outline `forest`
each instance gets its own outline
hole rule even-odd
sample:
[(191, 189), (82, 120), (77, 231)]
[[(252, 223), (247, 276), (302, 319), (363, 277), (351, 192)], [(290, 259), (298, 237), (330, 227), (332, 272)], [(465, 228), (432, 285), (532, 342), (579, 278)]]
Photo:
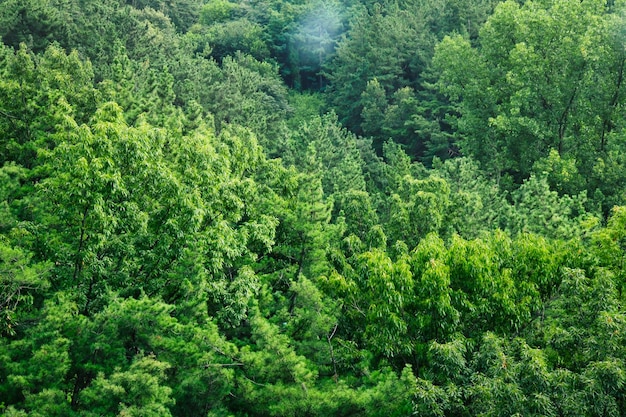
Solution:
[(0, 0), (0, 415), (8, 417), (101, 416), (301, 417), (344, 416), (507, 417), (511, 416), (612, 417), (626, 415), (626, 0)]

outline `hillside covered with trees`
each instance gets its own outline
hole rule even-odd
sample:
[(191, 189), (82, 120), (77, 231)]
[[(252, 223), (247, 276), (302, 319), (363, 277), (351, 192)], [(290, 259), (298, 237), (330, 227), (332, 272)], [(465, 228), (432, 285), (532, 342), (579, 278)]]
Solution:
[(175, 0), (0, 0), (0, 416), (200, 416), (204, 417), (307, 416), (626, 416), (626, 1), (620, 0)]

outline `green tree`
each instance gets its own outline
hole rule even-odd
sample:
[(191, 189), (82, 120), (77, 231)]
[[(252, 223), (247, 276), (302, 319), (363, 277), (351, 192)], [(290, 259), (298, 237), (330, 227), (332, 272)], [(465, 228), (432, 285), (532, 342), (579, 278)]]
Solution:
[(353, 195), (357, 192), (364, 192), (366, 187), (363, 172), (363, 166), (356, 136), (340, 125), (334, 112), (320, 117), (316, 116), (301, 124), (297, 131), (293, 132), (291, 140), (292, 158), (288, 157), (283, 158), (286, 163), (294, 163), (297, 167), (306, 170), (311, 168), (307, 166), (308, 148), (313, 146), (316, 152), (316, 156), (319, 160), (319, 173), (321, 179), (323, 191), (326, 198), (333, 198), (334, 204), (334, 218), (342, 211), (348, 195)]
[(385, 208), (388, 213), (387, 221), (388, 227), (388, 234), (391, 239), (402, 240), (410, 247), (416, 246), (419, 240), (431, 232), (438, 232), (443, 226), (444, 215), (449, 204), (450, 189), (446, 181), (438, 177), (432, 176), (423, 180), (406, 176), (401, 179), (398, 190), (392, 194)]
[(320, 274), (324, 274), (328, 267), (326, 255), (329, 249), (329, 244), (333, 236), (340, 231), (341, 225), (334, 225), (330, 224), (333, 200), (325, 198), (321, 180), (321, 169), (315, 146), (311, 144), (307, 152), (307, 171), (296, 176), (297, 186), (293, 195), (287, 201), (287, 208), (280, 216), (280, 224), (277, 230), (277, 243), (274, 249), (279, 256), (287, 259), (295, 269), (293, 279), (297, 280), (301, 274), (312, 278)]
[(358, 294), (353, 295), (362, 299), (366, 323), (363, 336), (370, 350), (386, 357), (394, 357), (398, 355), (408, 355), (413, 349), (412, 343), (404, 337), (407, 331), (407, 319), (404, 315), (405, 306), (411, 302), (411, 297), (413, 282), (409, 267), (404, 259), (393, 262), (380, 249), (374, 249), (358, 256), (357, 262), (354, 268)]
[[(606, 146), (607, 130), (615, 121), (608, 121), (621, 86), (620, 69), (623, 64), (623, 53), (611, 40), (614, 30), (610, 29), (618, 17), (606, 11), (603, 2), (577, 2), (561, 0), (546, 2), (525, 2), (522, 6), (512, 1), (501, 3), (481, 29), (476, 48), (462, 36), (448, 37), (437, 47), (434, 63), (441, 72), (440, 89), (460, 105), (461, 117), (458, 122), (458, 129), (462, 133), (461, 150), (479, 160), (485, 168), (497, 175), (508, 172), (518, 181), (530, 174), (533, 163), (547, 156), (552, 148), (562, 156), (574, 155), (581, 169), (588, 170), (585, 163)], [(598, 85), (602, 92), (596, 95)], [(597, 54), (604, 56), (599, 61)]]
[(624, 232), (626, 219), (626, 209), (623, 207), (614, 207), (612, 213), (605, 228), (595, 231), (591, 237), (591, 244), (592, 254), (597, 257), (600, 265), (613, 271), (620, 296), (623, 294), (626, 283), (626, 236)]
[(228, 57), (223, 60), (221, 72), (218, 76), (217, 82), (212, 82), (208, 90), (208, 102), (199, 102), (204, 106), (215, 116), (216, 127), (219, 132), (225, 124), (239, 124), (252, 130), (258, 137), (261, 145), (266, 149), (269, 154), (273, 154), (276, 145), (273, 141), (282, 135), (280, 121), (284, 119), (287, 113), (287, 94), (286, 89), (279, 78), (276, 66), (266, 62), (261, 62), (248, 55), (239, 53), (232, 57)]
[(161, 0), (126, 0), (125, 3), (128, 4), (137, 9), (141, 9), (150, 8), (161, 12), (166, 15), (179, 30), (183, 32), (187, 30), (198, 18), (200, 14), (201, 8), (204, 2), (201, 0), (186, 0), (174, 2), (169, 2)]
[(55, 146), (50, 133), (68, 117), (76, 119), (80, 123), (86, 122), (95, 109), (98, 95), (93, 87), (93, 72), (90, 63), (81, 61), (77, 52), (67, 54), (57, 46), (50, 46), (42, 56), (34, 56), (23, 43), (15, 53), (3, 45), (2, 50), (3, 58), (0, 62), (0, 70), (3, 76), (0, 85), (0, 129), (2, 133), (0, 157), (3, 162), (12, 161), (28, 168), (41, 164), (37, 154), (40, 149), (47, 149)]
[(118, 371), (107, 377), (100, 375), (95, 379), (91, 386), (83, 391), (81, 395), (83, 404), (87, 408), (86, 415), (102, 415), (155, 416), (171, 416), (168, 407), (173, 401), (170, 397), (171, 389), (165, 386), (161, 386), (161, 382), (165, 379), (165, 373), (168, 367), (165, 363), (160, 362), (149, 356), (138, 355), (130, 367), (128, 371)]
[(340, 34), (344, 31), (342, 13), (340, 2), (333, 0), (319, 0), (310, 5), (297, 30), (291, 37), (294, 51), (291, 55), (295, 56), (297, 73), (293, 75), (294, 79), (294, 88), (298, 89), (323, 91), (325, 87), (325, 78), (322, 71), (326, 64), (333, 56), (336, 43)]
[(453, 295), (451, 285), (450, 268), (447, 261), (447, 251), (443, 241), (434, 234), (428, 234), (410, 254), (411, 271), (415, 280), (415, 287), (414, 303), (415, 315), (413, 332), (419, 337), (420, 349), (424, 349), (426, 344), (431, 340), (443, 342), (449, 341), (450, 336), (458, 330), (461, 318), (460, 313), (453, 304)]
[(524, 232), (531, 232), (555, 238), (567, 239), (579, 236), (586, 222), (593, 221), (593, 216), (585, 210), (586, 196), (586, 190), (574, 196), (565, 195), (559, 196), (556, 191), (550, 190), (546, 177), (533, 175), (524, 182), (520, 188), (511, 194), (514, 201), (514, 211), (507, 220), (508, 227), (513, 233)]
[[(394, 3), (385, 8), (377, 4), (370, 10), (362, 6), (355, 12), (350, 22), (350, 28), (343, 40), (338, 43), (335, 57), (329, 65), (329, 79), (331, 83), (329, 90), (330, 101), (343, 124), (359, 135), (364, 132), (362, 114), (365, 104), (362, 100), (362, 94), (366, 91), (368, 83), (375, 79), (385, 91), (385, 96), (391, 96), (397, 89), (415, 84), (416, 77), (423, 71), (429, 55), (428, 50), (432, 48), (433, 40), (427, 29), (423, 15), (418, 8), (404, 9), (399, 5)], [(382, 143), (388, 138), (382, 138), (379, 143), (379, 150)]]
[[(238, 52), (247, 54), (259, 60), (266, 60), (269, 56), (269, 50), (264, 39), (264, 31), (261, 25), (244, 18), (229, 20), (224, 19), (220, 20), (207, 21), (211, 18), (205, 6), (201, 22), (208, 22), (207, 26), (196, 26), (192, 27), (191, 33), (195, 40), (205, 45), (204, 53), (214, 58), (219, 62), (223, 61), (227, 56), (233, 56)], [(219, 14), (218, 10), (214, 10), (209, 13)], [(237, 6), (233, 5), (228, 7), (234, 8)], [(225, 9), (223, 13), (228, 13)], [(220, 19), (218, 15), (214, 17)]]
[(75, 29), (73, 20), (65, 7), (58, 7), (62, 2), (54, 2), (35, 0), (30, 0), (25, 2), (15, 1), (4, 1), (0, 20), (3, 28), (0, 34), (4, 43), (16, 48), (23, 42), (38, 53), (45, 50), (49, 44), (55, 41), (65, 45), (68, 41), (68, 35)]
[(485, 174), (474, 160), (465, 157), (449, 159), (442, 163), (438, 159), (434, 161), (433, 167), (437, 175), (444, 179), (450, 187), (449, 205), (445, 211), (443, 223), (446, 230), (446, 235), (456, 233), (467, 239), (472, 239), (498, 228), (504, 228), (510, 213), (510, 205), (507, 201), (504, 194), (493, 180), (488, 179)]
[(50, 265), (43, 263), (38, 264), (32, 262), (32, 255), (18, 248), (11, 247), (8, 243), (8, 239), (0, 236), (0, 311), (2, 323), (1, 333), (7, 335), (14, 335), (20, 320), (20, 312), (33, 305), (35, 295), (50, 286), (46, 278)]

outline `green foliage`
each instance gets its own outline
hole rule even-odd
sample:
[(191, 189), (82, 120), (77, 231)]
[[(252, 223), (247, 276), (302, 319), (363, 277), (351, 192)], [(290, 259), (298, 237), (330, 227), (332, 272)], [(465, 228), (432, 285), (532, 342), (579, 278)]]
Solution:
[(555, 191), (551, 191), (546, 178), (533, 175), (517, 190), (512, 194), (515, 204), (515, 213), (509, 220), (509, 228), (516, 232), (527, 232), (540, 233), (550, 237), (566, 239), (580, 235), (580, 229), (584, 221), (591, 217), (585, 210), (584, 206), (586, 202), (586, 191), (571, 197), (567, 195), (560, 197)]
[(626, 197), (623, 186), (621, 188), (621, 180), (624, 174), (626, 166), (626, 161), (623, 150), (625, 144), (622, 132), (609, 135), (616, 140), (607, 143), (607, 152), (596, 159), (593, 168), (593, 174), (588, 184), (590, 189), (589, 195), (593, 197), (595, 203), (602, 208), (604, 216), (608, 216), (611, 209), (615, 206), (623, 205)]
[[(375, 5), (371, 11), (362, 6), (353, 16), (347, 36), (338, 44), (335, 57), (329, 67), (329, 77), (331, 84), (329, 91), (330, 99), (342, 122), (358, 134), (365, 131), (376, 132), (375, 119), (371, 113), (372, 107), (370, 96), (373, 92), (368, 92), (368, 85), (373, 88), (378, 85), (379, 98), (384, 89), (385, 96), (390, 95), (400, 88), (408, 86), (415, 81), (415, 77), (422, 71), (433, 41), (426, 29), (423, 15), (417, 7), (405, 10), (395, 4), (390, 4), (386, 11), (381, 5)], [(387, 138), (383, 138), (378, 144), (378, 149)], [(379, 106), (385, 103), (378, 101)]]
[(203, 0), (185, 0), (172, 2), (161, 0), (126, 0), (125, 3), (132, 5), (133, 8), (140, 9), (145, 9), (147, 8), (159, 11), (166, 15), (178, 29), (184, 32), (188, 29), (191, 24), (197, 20), (199, 15), (204, 11)]
[(334, 225), (330, 224), (333, 201), (324, 199), (322, 186), (314, 148), (310, 147), (308, 157), (313, 172), (306, 174), (300, 174), (296, 179), (297, 185), (292, 196), (287, 202), (286, 210), (280, 214), (280, 224), (277, 229), (277, 240), (274, 251), (287, 261), (290, 265), (295, 267), (293, 279), (297, 280), (301, 274), (311, 277), (326, 273), (328, 268), (327, 257), (330, 242), (340, 229), (341, 225)]
[(505, 197), (495, 182), (486, 178), (485, 173), (481, 171), (475, 161), (468, 158), (456, 158), (445, 161), (445, 163), (435, 160), (433, 166), (439, 176), (445, 180), (450, 188), (449, 205), (444, 214), (443, 226), (451, 233), (456, 233), (465, 238), (474, 238), (497, 228), (505, 228), (511, 214), (511, 208)]
[(328, 66), (329, 87), (327, 93), (330, 103), (339, 115), (342, 122), (356, 133), (372, 136), (375, 149), (380, 155), (383, 144), (390, 138), (406, 146), (408, 152), (413, 159), (422, 159), (429, 164), (434, 155), (443, 158), (458, 154), (447, 115), (456, 113), (445, 97), (437, 93), (433, 87), (438, 75), (432, 71), (431, 62), (436, 42), (448, 33), (464, 33), (474, 35), (497, 1), (413, 1), (409, 0), (378, 3), (356, 6), (349, 21), (350, 27), (346, 35), (338, 44), (335, 57)]
[(307, 7), (307, 11), (302, 17), (299, 27), (291, 37), (291, 42), (293, 46), (293, 50), (290, 55), (295, 62), (291, 63), (297, 68), (297, 72), (293, 75), (295, 88), (315, 89), (322, 92), (325, 87), (326, 81), (322, 71), (328, 61), (334, 54), (335, 45), (340, 35), (344, 30), (343, 19), (343, 8), (338, 0), (318, 0)]
[(73, 19), (66, 13), (70, 10), (58, 7), (61, 2), (54, 2), (33, 0), (31, 1), (4, 1), (0, 17), (2, 30), (1, 35), (4, 43), (16, 47), (22, 43), (26, 44), (35, 51), (42, 52), (53, 41), (64, 43), (68, 41), (68, 32), (75, 28)]
[(0, 83), (0, 130), (2, 134), (0, 156), (1, 163), (14, 162), (28, 168), (38, 165), (37, 152), (41, 149), (45, 149), (56, 146), (50, 133), (68, 117), (76, 119), (79, 123), (86, 122), (96, 106), (97, 93), (93, 87), (93, 72), (90, 64), (81, 61), (77, 53), (65, 54), (58, 46), (50, 46), (42, 56), (34, 56), (23, 43), (15, 53), (4, 46), (0, 68), (2, 79)]
[(364, 297), (364, 304), (366, 324), (364, 337), (374, 352), (389, 357), (407, 353), (411, 351), (410, 341), (404, 340), (402, 335), (406, 334), (407, 328), (403, 314), (405, 304), (409, 303), (411, 299), (406, 299), (411, 292), (413, 284), (408, 266), (403, 260), (392, 262), (382, 251), (374, 249), (359, 256), (355, 268), (357, 284), (359, 291), (358, 297)]
[[(480, 161), (485, 168), (497, 176), (509, 172), (518, 183), (530, 173), (533, 163), (549, 156), (553, 149), (565, 160), (576, 160), (576, 169), (591, 175), (588, 162), (606, 151), (609, 132), (618, 126), (619, 121), (613, 110), (619, 102), (624, 51), (612, 41), (616, 33), (614, 26), (620, 18), (617, 14), (608, 13), (601, 2), (552, 1), (548, 2), (525, 2), (523, 6), (511, 0), (500, 4), (481, 29), (477, 47), (473, 47), (469, 40), (460, 36), (448, 37), (437, 47), (434, 62), (441, 74), (439, 85), (442, 92), (458, 103), (461, 115), (457, 126), (464, 139), (460, 142), (462, 151)], [(584, 184), (569, 192), (581, 192)]]
[(615, 278), (619, 292), (622, 294), (626, 283), (625, 265), (626, 259), (626, 208), (617, 206), (613, 208), (612, 214), (608, 221), (607, 227), (596, 231), (591, 235), (592, 248), (592, 255), (598, 257), (599, 263), (610, 270), (615, 274)]
[(410, 264), (415, 281), (415, 306), (416, 312), (415, 319), (416, 331), (420, 338), (421, 343), (425, 343), (429, 340), (440, 340), (444, 341), (457, 330), (460, 318), (460, 313), (453, 305), (450, 276), (450, 269), (446, 261), (446, 249), (443, 242), (432, 233), (423, 239), (411, 254)]
[[(321, 176), (322, 189), (325, 195), (332, 198), (334, 203), (334, 217), (342, 215), (349, 232), (353, 232), (354, 222), (362, 223), (364, 219), (359, 217), (363, 210), (367, 211), (366, 217), (367, 226), (358, 226), (361, 230), (361, 235), (374, 225), (376, 215), (373, 210), (369, 196), (365, 191), (365, 181), (363, 171), (363, 165), (358, 148), (357, 138), (339, 125), (336, 115), (332, 113), (321, 117), (313, 117), (307, 122), (302, 123), (294, 134), (290, 141), (291, 152), (287, 151), (285, 155), (285, 162), (294, 164), (304, 170), (310, 170), (310, 152), (315, 151), (315, 156), (319, 161), (316, 174)], [(358, 205), (363, 205), (361, 210)]]
[(35, 293), (44, 291), (49, 285), (46, 275), (51, 265), (46, 264), (36, 264), (32, 262), (32, 254), (26, 253), (19, 248), (13, 248), (7, 244), (7, 239), (0, 238), (0, 312), (2, 321), (0, 334), (9, 335), (15, 335), (15, 326), (20, 323), (18, 313), (33, 305)]
[(225, 0), (215, 0), (207, 2), (202, 7), (199, 19), (199, 23), (207, 26), (215, 23), (219, 23), (230, 19), (237, 10), (238, 9), (238, 5)]
[(622, 129), (623, 2), (552, 0), (500, 3), (490, 18), (494, 0), (360, 2), (280, 0), (238, 1), (0, 0), (0, 251), (0, 414), (8, 416), (169, 416), (575, 416), (625, 415), (626, 318), (623, 305), (625, 282), (624, 137)]
[(128, 371), (124, 372), (114, 372), (108, 379), (101, 374), (95, 379), (91, 386), (82, 392), (82, 402), (89, 411), (84, 415), (102, 415), (155, 416), (172, 416), (167, 407), (173, 402), (170, 397), (171, 389), (160, 385), (165, 378), (165, 372), (168, 368), (167, 364), (162, 363), (149, 356), (138, 356), (133, 362)]
[[(225, 57), (234, 55), (238, 51), (248, 54), (260, 60), (268, 57), (269, 53), (267, 46), (262, 40), (263, 28), (259, 25), (246, 19), (241, 19), (224, 22), (200, 29), (199, 27), (191, 32), (198, 41), (206, 44), (211, 56), (221, 62)], [(210, 13), (230, 13), (229, 9), (217, 10), (210, 11)], [(209, 19), (204, 11), (207, 7), (205, 6), (202, 17), (204, 19)], [(214, 18), (220, 19), (219, 15)]]
[(200, 101), (215, 117), (216, 126), (219, 132), (225, 124), (238, 124), (247, 127), (258, 135), (261, 145), (266, 146), (270, 153), (274, 150), (276, 145), (270, 141), (281, 135), (281, 128), (280, 121), (287, 115), (287, 93), (285, 88), (279, 80), (276, 66), (266, 62), (261, 62), (248, 55), (238, 53), (233, 57), (226, 57), (222, 63), (222, 70), (218, 75), (218, 82), (212, 82), (207, 91), (207, 102)]

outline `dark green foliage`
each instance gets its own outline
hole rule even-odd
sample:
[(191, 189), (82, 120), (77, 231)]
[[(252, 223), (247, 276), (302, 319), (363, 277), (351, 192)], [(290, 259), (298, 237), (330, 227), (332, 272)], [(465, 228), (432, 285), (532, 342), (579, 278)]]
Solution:
[[(370, 116), (362, 116), (362, 112), (371, 107), (369, 95), (381, 96), (377, 104), (382, 107), (385, 103), (380, 101), (401, 88), (415, 85), (416, 76), (425, 68), (425, 57), (419, 53), (427, 53), (428, 45), (433, 43), (426, 30), (423, 15), (415, 10), (403, 10), (400, 6), (392, 4), (387, 10), (380, 5), (375, 5), (373, 9), (360, 8), (351, 21), (349, 35), (339, 43), (334, 60), (330, 66), (330, 75), (331, 87), (329, 93), (331, 100), (342, 122), (358, 134), (367, 130), (374, 131), (374, 125), (366, 128), (368, 120), (373, 123)], [(368, 93), (367, 97), (361, 97), (367, 90), (368, 83), (376, 82), (378, 91)]]
[(15, 335), (15, 328), (23, 317), (28, 317), (24, 313), (33, 305), (36, 296), (49, 286), (46, 276), (50, 266), (45, 264), (33, 264), (31, 259), (32, 255), (26, 253), (18, 248), (7, 246), (3, 239), (0, 243), (0, 335)]
[(125, 3), (130, 5), (134, 8), (139, 9), (144, 9), (149, 8), (161, 12), (168, 17), (177, 28), (179, 30), (185, 32), (191, 24), (197, 20), (200, 14), (204, 0), (179, 0), (175, 2), (162, 0), (126, 0)]
[(460, 117), (456, 125), (462, 135), (461, 150), (481, 162), (483, 167), (497, 176), (512, 175), (513, 180), (519, 183), (529, 175), (535, 162), (546, 159), (553, 150), (565, 161), (572, 161), (583, 176), (573, 193), (587, 189), (591, 195), (600, 184), (593, 179), (607, 168), (596, 164), (596, 160), (605, 160), (608, 148), (616, 145), (610, 143), (621, 128), (621, 118), (614, 111), (623, 98), (622, 89), (624, 50), (614, 40), (623, 25), (623, 12), (607, 12), (603, 2), (583, 1), (526, 2), (523, 6), (510, 0), (499, 5), (480, 31), (477, 46), (472, 46), (470, 40), (459, 35), (446, 38), (438, 45), (434, 60), (435, 66), (441, 73), (439, 89), (459, 105)]
[(2, 23), (2, 39), (5, 44), (17, 47), (22, 43), (26, 44), (36, 52), (43, 52), (51, 42), (58, 42), (64, 45), (69, 41), (68, 37), (75, 28), (75, 23), (69, 14), (70, 8), (61, 1), (48, 1), (34, 0), (30, 1), (6, 0), (2, 3), (2, 12), (0, 16)]
[(210, 102), (201, 104), (206, 105), (207, 110), (214, 114), (218, 130), (222, 128), (222, 124), (232, 123), (248, 127), (254, 131), (261, 139), (261, 144), (266, 146), (270, 152), (274, 149), (271, 140), (275, 140), (280, 134), (280, 121), (284, 119), (288, 112), (287, 101), (287, 91), (278, 76), (276, 67), (268, 63), (258, 61), (250, 56), (239, 53), (232, 57), (227, 57), (222, 64), (222, 70), (217, 81), (212, 83), (208, 90)]
[(432, 70), (431, 63), (435, 45), (445, 34), (459, 32), (475, 37), (478, 29), (488, 16), (497, 1), (433, 1), (407, 0), (375, 3), (371, 5), (358, 7), (353, 10), (348, 31), (338, 44), (335, 56), (327, 67), (330, 84), (327, 93), (330, 102), (344, 124), (357, 134), (364, 134), (373, 137), (374, 147), (380, 155), (383, 143), (392, 137), (395, 142), (403, 144), (413, 160), (422, 159), (429, 164), (434, 156), (444, 158), (458, 155), (449, 118), (457, 112), (446, 99), (433, 88), (438, 74)]

